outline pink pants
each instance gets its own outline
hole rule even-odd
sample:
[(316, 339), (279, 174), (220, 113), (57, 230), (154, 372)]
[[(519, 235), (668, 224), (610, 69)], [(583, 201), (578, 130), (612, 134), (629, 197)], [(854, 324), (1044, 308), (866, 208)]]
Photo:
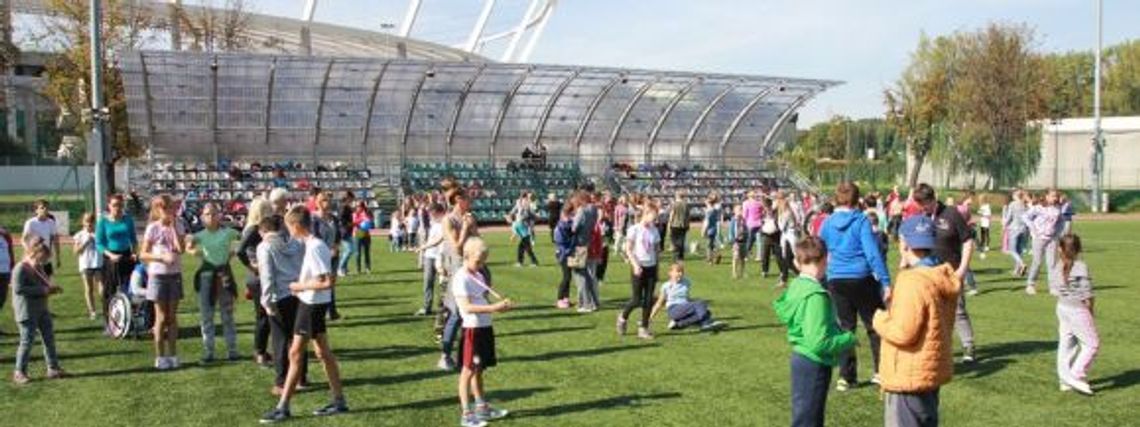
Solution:
[(1062, 383), (1073, 380), (1085, 381), (1087, 370), (1095, 357), (1099, 347), (1099, 339), (1093, 317), (1088, 307), (1082, 304), (1066, 303), (1058, 303), (1056, 310), (1059, 322), (1059, 339), (1057, 359), (1057, 370), (1059, 378)]

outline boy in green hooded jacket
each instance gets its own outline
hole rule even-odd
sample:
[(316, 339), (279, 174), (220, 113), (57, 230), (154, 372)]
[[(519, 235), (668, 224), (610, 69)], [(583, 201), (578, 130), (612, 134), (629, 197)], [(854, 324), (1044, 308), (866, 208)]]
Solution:
[(788, 342), (792, 344), (791, 369), (792, 426), (823, 426), (826, 401), (831, 378), (831, 371), (836, 362), (838, 355), (854, 346), (857, 342), (852, 332), (840, 329), (833, 311), (832, 301), (820, 281), (826, 270), (826, 249), (822, 241), (815, 237), (809, 237), (796, 244), (795, 263), (801, 274), (790, 283), (787, 289), (773, 304), (777, 317), (787, 328)]

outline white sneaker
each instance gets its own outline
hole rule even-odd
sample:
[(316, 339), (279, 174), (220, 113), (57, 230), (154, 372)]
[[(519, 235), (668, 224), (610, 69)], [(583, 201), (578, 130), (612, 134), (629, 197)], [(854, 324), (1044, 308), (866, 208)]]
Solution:
[(180, 362), (178, 358), (179, 357), (173, 356), (175, 357), (169, 357), (169, 369), (179, 369), (180, 367)]
[(170, 369), (170, 364), (169, 366), (168, 358), (164, 357), (156, 357), (155, 360), (154, 366), (156, 369), (161, 371)]
[(1069, 380), (1067, 382), (1068, 386), (1072, 388), (1072, 390), (1087, 396), (1092, 396), (1094, 393), (1090, 386), (1087, 382), (1080, 380)]
[(968, 291), (967, 291), (966, 295), (971, 297), (976, 296), (978, 295), (979, 291), (976, 289), (972, 289)]
[(1059, 390), (1062, 392), (1069, 392), (1073, 390), (1073, 388), (1063, 382), (1059, 384)]
[(881, 385), (881, 380), (879, 375), (878, 374), (874, 374), (870, 381), (872, 383), (877, 385)]
[(1036, 295), (1037, 291), (1035, 285), (1027, 285), (1025, 289), (1026, 294), (1031, 295)]

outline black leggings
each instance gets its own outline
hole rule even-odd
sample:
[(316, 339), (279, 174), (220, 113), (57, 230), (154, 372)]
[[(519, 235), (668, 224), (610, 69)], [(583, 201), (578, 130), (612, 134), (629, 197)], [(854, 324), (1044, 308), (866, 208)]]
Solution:
[(654, 265), (649, 267), (643, 267), (641, 276), (631, 275), (631, 298), (627, 303), (623, 309), (621, 319), (628, 319), (632, 311), (637, 308), (642, 308), (640, 327), (648, 327), (653, 301), (653, 290), (658, 278), (658, 266)]
[[(286, 377), (289, 367), (289, 354), (294, 334), (294, 329), (299, 301), (296, 297), (288, 297), (275, 302), (276, 314), (268, 319), (272, 330), (273, 355), (276, 373), (275, 384), (279, 387), (284, 387)], [(305, 350), (300, 367), (301, 375), (301, 383), (307, 383), (308, 351)]]
[(517, 264), (524, 264), (524, 255), (528, 255), (532, 263), (537, 266), (538, 262), (533, 249), (533, 238), (529, 236), (520, 238), (517, 249)]
[(605, 278), (606, 273), (608, 266), (609, 251), (607, 247), (603, 247), (602, 253), (602, 257), (596, 267), (595, 272), (596, 280), (599, 282), (603, 282)]
[(571, 276), (571, 270), (568, 266), (566, 260), (563, 260), (559, 262), (561, 273), (561, 280), (559, 284), (557, 299), (559, 300), (568, 299), (569, 295)]
[(762, 256), (761, 261), (761, 268), (763, 273), (769, 273), (770, 261), (772, 255), (776, 255), (778, 267), (780, 266), (779, 251), (780, 232), (777, 232), (772, 234), (763, 234), (762, 240), (763, 245), (761, 249)]
[[(858, 279), (836, 279), (828, 280), (827, 287), (836, 309), (836, 315), (840, 328), (847, 331), (855, 331), (857, 319), (861, 320), (868, 336), (872, 357), (872, 371), (877, 373), (880, 356), (880, 339), (878, 333), (872, 328), (872, 319), (876, 310), (884, 308), (880, 284), (874, 279), (870, 277)], [(857, 381), (857, 365), (855, 349), (853, 348), (839, 355), (839, 371), (840, 377), (853, 384)]]
[(985, 250), (989, 249), (990, 243), (990, 227), (979, 227), (979, 241), (980, 249)]
[(371, 235), (367, 235), (357, 239), (357, 251), (356, 264), (358, 273), (363, 271), (361, 268), (363, 258), (364, 266), (369, 270), (371, 270), (371, 259), (370, 255), (371, 241)]

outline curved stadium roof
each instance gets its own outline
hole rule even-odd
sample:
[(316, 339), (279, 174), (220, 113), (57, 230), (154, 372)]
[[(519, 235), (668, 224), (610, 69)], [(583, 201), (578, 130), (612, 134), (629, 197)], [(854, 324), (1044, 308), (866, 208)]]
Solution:
[(572, 66), (366, 58), (172, 52), (131, 52), (119, 58), (127, 93), (131, 135), (149, 146), (154, 156), (176, 158), (315, 158), (345, 160), (371, 165), (423, 161), (482, 161), (517, 157), (524, 145), (545, 143), (551, 155), (606, 161), (716, 161), (745, 165), (758, 163), (777, 149), (777, 133), (802, 103), (839, 82), (792, 78)]

